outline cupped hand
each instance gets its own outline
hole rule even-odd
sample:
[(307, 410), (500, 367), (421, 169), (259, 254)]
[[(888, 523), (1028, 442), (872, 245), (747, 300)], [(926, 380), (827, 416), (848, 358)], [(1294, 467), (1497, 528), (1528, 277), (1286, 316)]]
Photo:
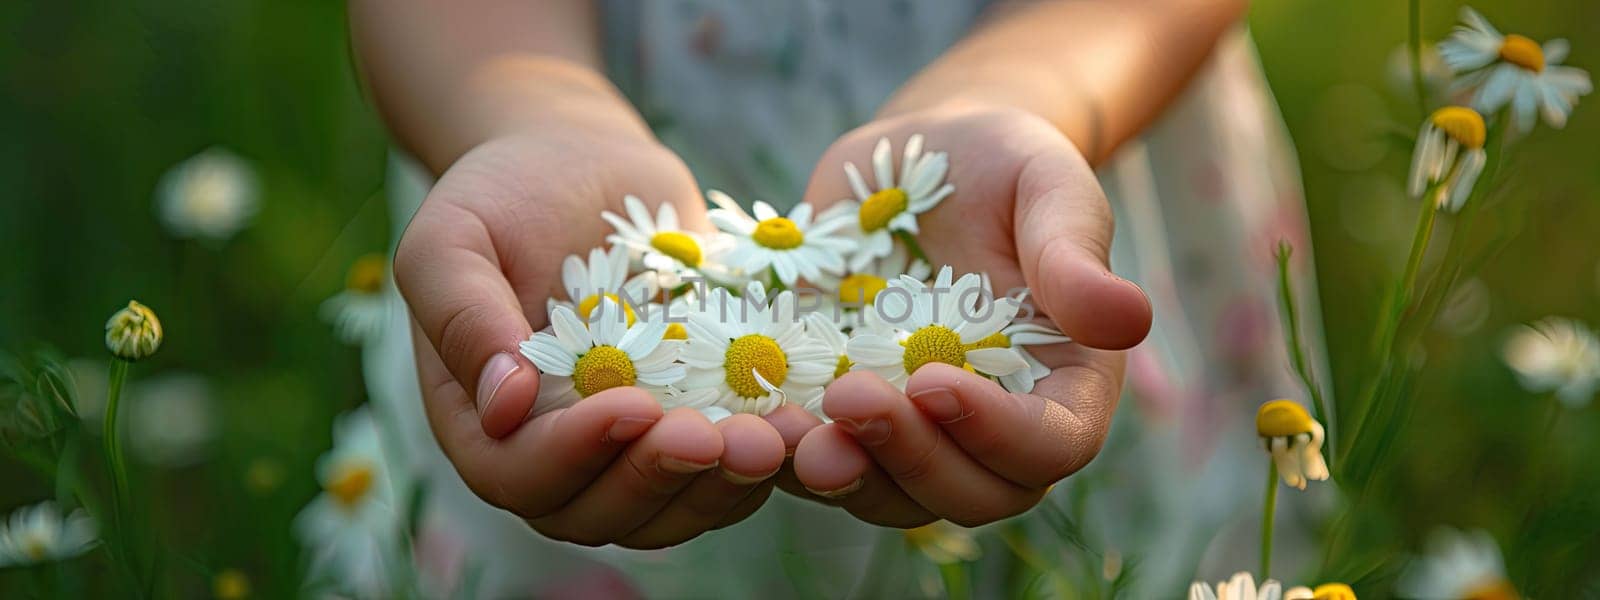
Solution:
[(870, 371), (850, 372), (829, 386), (822, 406), (833, 422), (826, 424), (788, 406), (771, 416), (793, 449), (793, 473), (780, 478), (785, 490), (840, 506), (865, 521), (908, 528), (941, 518), (972, 527), (1031, 509), (1054, 483), (1086, 465), (1101, 449), (1120, 393), (1125, 350), (1143, 340), (1151, 321), (1151, 308), (1140, 287), (1111, 273), (1107, 264), (1113, 229), (1112, 213), (1094, 175), (1073, 144), (1047, 121), (1017, 110), (970, 106), (939, 108), (879, 120), (846, 134), (822, 156), (805, 197), (820, 208), (854, 196), (841, 166), (848, 160), (870, 174), (871, 154), (880, 137), (892, 140), (895, 157), (912, 134), (924, 134), (926, 151), (947, 151), (954, 194), (920, 217), (918, 239), (933, 266), (951, 265), (957, 273), (988, 273), (996, 293), (1025, 286), (1032, 306), (1076, 343), (1027, 349), (1053, 370), (1028, 393), (1011, 394), (991, 380), (953, 366), (933, 362), (913, 373), (903, 393)]
[(494, 138), (464, 155), (438, 180), (402, 237), (395, 259), (395, 279), (413, 314), (415, 351), (426, 414), (439, 444), (471, 489), (490, 503), (516, 513), (545, 536), (587, 545), (614, 543), (632, 547), (668, 546), (747, 517), (766, 499), (773, 485), (768, 479), (784, 461), (784, 441), (769, 423), (748, 414), (712, 423), (692, 409), (663, 410), (649, 394), (637, 388), (612, 388), (529, 420), (539, 388), (540, 373), (516, 349), (534, 330), (546, 326), (546, 298), (560, 297), (562, 259), (603, 245), (609, 227), (598, 215), (605, 208), (621, 214), (624, 195), (637, 194), (650, 205), (673, 202), (685, 227), (708, 230), (704, 201), (683, 162), (663, 146), (633, 134), (551, 129), (534, 134)]

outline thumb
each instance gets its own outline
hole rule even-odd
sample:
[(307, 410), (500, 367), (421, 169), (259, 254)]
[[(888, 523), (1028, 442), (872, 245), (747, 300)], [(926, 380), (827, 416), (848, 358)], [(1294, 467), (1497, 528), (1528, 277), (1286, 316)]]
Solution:
[(511, 433), (528, 417), (540, 387), (538, 371), (518, 352), (518, 344), (529, 337), (532, 329), (487, 237), (481, 233), (462, 239), (461, 231), (487, 232), (482, 223), (466, 229), (458, 221), (475, 218), (467, 210), (433, 211), (426, 201), (401, 240), (394, 263), (396, 281), (416, 320), (454, 380), (468, 393), (462, 398), (475, 404), (461, 410), (475, 410), (487, 435), (496, 439)]
[(1113, 215), (1093, 173), (1065, 139), (1033, 156), (1021, 170), (1018, 179), (1015, 223), (1018, 255), (1026, 283), (1037, 303), (1063, 332), (1085, 346), (1101, 349), (1125, 349), (1138, 344), (1148, 332), (1152, 318), (1150, 301), (1137, 285), (1110, 272), (1109, 255), (1114, 227)]

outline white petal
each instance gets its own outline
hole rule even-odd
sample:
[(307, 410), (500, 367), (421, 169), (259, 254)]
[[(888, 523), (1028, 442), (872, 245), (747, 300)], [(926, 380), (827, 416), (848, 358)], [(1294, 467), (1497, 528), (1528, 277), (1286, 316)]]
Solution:
[(772, 206), (763, 201), (755, 201), (753, 208), (753, 216), (758, 221), (764, 221), (775, 218), (780, 216)]
[(863, 202), (869, 198), (871, 193), (867, 187), (859, 170), (853, 163), (846, 162), (844, 167), (850, 186), (858, 201)]
[(575, 255), (570, 255), (564, 259), (562, 266), (562, 274), (563, 292), (569, 296), (573, 301), (580, 301), (582, 297), (571, 297), (574, 293), (579, 293), (589, 285), (588, 270), (582, 258)]
[(904, 348), (892, 339), (876, 335), (867, 334), (852, 337), (847, 344), (847, 353), (854, 362), (870, 366), (880, 366), (899, 365), (903, 362)]
[(532, 362), (543, 373), (564, 376), (570, 376), (575, 366), (575, 359), (574, 354), (568, 351), (555, 337), (546, 333), (540, 332), (534, 334), (530, 340), (518, 344), (522, 354)]
[(616, 302), (607, 297), (603, 297), (600, 303), (591, 314), (589, 320), (589, 329), (595, 345), (616, 346), (621, 340), (626, 323), (626, 315)]
[(1029, 369), (1027, 364), (1016, 350), (1005, 348), (983, 348), (966, 352), (966, 359), (976, 369), (984, 373), (992, 375), (1006, 375), (1019, 372), (1025, 372)]
[(894, 167), (892, 163), (890, 141), (886, 138), (880, 138), (874, 149), (872, 158), (878, 189), (886, 189), (894, 187)]
[(635, 326), (628, 328), (616, 345), (621, 350), (627, 354), (631, 360), (639, 361), (650, 355), (661, 342), (662, 338), (669, 326), (664, 320), (653, 322), (638, 322)]
[(650, 231), (651, 218), (643, 202), (638, 198), (628, 194), (624, 199), (624, 207), (630, 218), (642, 231)]
[(558, 306), (551, 314), (551, 326), (558, 340), (574, 355), (585, 353), (594, 344), (587, 327), (578, 318), (572, 310), (564, 306)]

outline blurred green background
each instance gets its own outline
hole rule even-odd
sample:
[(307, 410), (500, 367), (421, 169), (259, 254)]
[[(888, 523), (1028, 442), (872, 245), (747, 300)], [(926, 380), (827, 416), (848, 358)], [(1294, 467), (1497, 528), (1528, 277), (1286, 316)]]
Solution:
[[(332, 417), (364, 401), (357, 350), (339, 343), (317, 315), (317, 304), (342, 288), (345, 268), (359, 255), (387, 249), (390, 232), (382, 199), (386, 134), (362, 95), (351, 66), (342, 3), (319, 0), (228, 1), (0, 2), (0, 190), (0, 349), (20, 353), (48, 344), (64, 357), (103, 360), (102, 324), (133, 297), (157, 310), (167, 330), (166, 346), (136, 369), (138, 377), (181, 372), (202, 374), (210, 384), (222, 433), (199, 464), (152, 471), (159, 494), (151, 517), (204, 565), (189, 565), (199, 592), (214, 569), (236, 565), (254, 573), (295, 569), (289, 519), (317, 490), (310, 465), (327, 446)], [(1481, 236), (1510, 240), (1469, 286), (1473, 290), (1427, 339), (1416, 407), (1365, 512), (1374, 528), (1403, 547), (1415, 547), (1436, 524), (1483, 527), (1500, 539), (1514, 577), (1543, 598), (1599, 594), (1600, 524), (1600, 409), (1567, 412), (1548, 430), (1548, 402), (1522, 391), (1497, 357), (1509, 327), (1554, 313), (1600, 324), (1600, 109), (1590, 96), (1562, 132), (1541, 126), (1515, 151), (1500, 210), (1487, 213)], [(1355, 396), (1358, 374), (1350, 370), (1363, 353), (1382, 287), (1400, 267), (1413, 225), (1414, 206), (1404, 201), (1403, 178), (1419, 113), (1393, 61), (1406, 36), (1406, 4), (1394, 1), (1265, 0), (1252, 7), (1251, 26), (1272, 88), (1298, 148), (1308, 200), (1336, 398)], [(211, 146), (227, 147), (253, 163), (262, 181), (261, 210), (250, 227), (225, 244), (173, 240), (158, 223), (151, 195), (166, 168)], [(1568, 64), (1600, 70), (1600, 3), (1585, 0), (1533, 3), (1498, 0), (1473, 4), (1500, 27), (1539, 39), (1566, 37), (1573, 42)], [(21, 465), (0, 463), (0, 511), (39, 500), (51, 490)], [(1439, 40), (1456, 20), (1456, 3), (1423, 2), (1424, 36)], [(280, 488), (253, 492), (245, 474), (251, 465), (275, 465), (285, 476)], [(258, 591), (289, 593), (296, 582), (257, 582)]]

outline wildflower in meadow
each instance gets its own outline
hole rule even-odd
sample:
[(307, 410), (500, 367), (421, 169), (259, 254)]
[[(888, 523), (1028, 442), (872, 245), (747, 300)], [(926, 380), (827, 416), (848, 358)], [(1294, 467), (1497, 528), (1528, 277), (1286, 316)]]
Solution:
[(1458, 88), (1472, 90), (1472, 104), (1480, 113), (1491, 114), (1510, 104), (1513, 121), (1519, 130), (1530, 131), (1538, 113), (1549, 126), (1562, 128), (1579, 97), (1593, 90), (1589, 75), (1583, 70), (1561, 65), (1569, 50), (1568, 42), (1561, 39), (1551, 40), (1542, 45), (1527, 37), (1516, 34), (1503, 34), (1471, 7), (1461, 7), (1462, 23), (1439, 47), (1441, 58), (1458, 74), (1464, 74), (1457, 82)]
[(813, 219), (813, 207), (808, 203), (799, 203), (784, 217), (766, 202), (754, 202), (753, 214), (747, 213), (731, 198), (720, 191), (712, 190), (706, 194), (716, 207), (710, 211), (709, 218), (720, 229), (735, 236), (735, 245), (726, 257), (729, 265), (742, 271), (744, 275), (754, 279), (770, 267), (778, 282), (791, 287), (802, 277), (808, 280), (817, 280), (826, 272), (839, 273), (845, 269), (844, 255), (856, 246), (854, 241), (840, 235), (840, 231), (850, 225), (845, 218)]
[(1436, 195), (1432, 200), (1440, 209), (1452, 212), (1459, 210), (1469, 196), (1476, 181), (1487, 162), (1487, 153), (1484, 148), (1487, 132), (1482, 115), (1470, 108), (1459, 106), (1447, 106), (1437, 110), (1424, 121), (1417, 139), (1408, 179), (1408, 193), (1414, 198), (1421, 198), (1431, 185)]
[(1536, 393), (1553, 392), (1567, 407), (1580, 408), (1589, 403), (1600, 386), (1600, 341), (1593, 330), (1571, 318), (1549, 317), (1520, 328), (1507, 339), (1501, 354), (1526, 389)]
[(345, 290), (323, 302), (319, 310), (323, 319), (332, 324), (339, 339), (347, 344), (359, 344), (375, 339), (383, 330), (391, 310), (389, 298), (384, 292), (388, 279), (388, 266), (385, 257), (379, 254), (367, 254), (354, 261), (347, 272)]
[(731, 247), (732, 238), (720, 233), (708, 236), (681, 228), (675, 206), (669, 203), (662, 204), (653, 218), (641, 199), (629, 194), (624, 199), (626, 217), (604, 210), (601, 215), (616, 231), (605, 238), (611, 243), (626, 248), (634, 255), (645, 270), (655, 271), (660, 285), (667, 288), (677, 287), (685, 277), (712, 277), (724, 281), (730, 274), (713, 260)]
[(853, 333), (847, 352), (858, 368), (872, 371), (902, 390), (910, 376), (926, 363), (939, 362), (999, 377), (1028, 370), (1028, 363), (1015, 348), (977, 347), (977, 343), (1001, 331), (1015, 316), (1021, 305), (1012, 298), (985, 298), (981, 276), (969, 273), (953, 281), (952, 267), (944, 266), (930, 286), (905, 275), (892, 282), (878, 296), (873, 310), (867, 311), (867, 325)]
[(722, 288), (711, 290), (704, 307), (688, 315), (688, 343), (680, 358), (689, 370), (678, 386), (682, 390), (675, 402), (695, 408), (720, 407), (730, 411), (764, 415), (787, 401), (805, 407), (819, 406), (824, 385), (830, 381), (837, 364), (837, 355), (809, 334), (797, 313), (795, 293), (787, 290), (770, 296), (759, 283), (751, 283), (738, 299)]
[(229, 151), (221, 148), (211, 148), (179, 163), (167, 171), (159, 181), (156, 196), (158, 217), (170, 233), (179, 238), (206, 238), (219, 241), (229, 239), (246, 226), (258, 210), (258, 184), (255, 172), (248, 162)]
[(1506, 576), (1504, 563), (1498, 546), (1488, 533), (1481, 531), (1466, 533), (1450, 528), (1441, 528), (1429, 536), (1426, 553), (1413, 561), (1402, 574), (1396, 586), (1400, 596), (1422, 600), (1456, 600), (1461, 599), (1516, 600), (1521, 596)]
[(684, 367), (675, 363), (684, 341), (663, 339), (669, 325), (660, 319), (640, 320), (631, 325), (625, 323), (626, 316), (621, 306), (609, 298), (604, 298), (585, 324), (569, 307), (557, 306), (550, 313), (552, 333), (537, 332), (520, 345), (521, 353), (540, 369), (542, 379), (536, 406), (541, 413), (557, 408), (569, 406), (581, 399), (610, 388), (637, 385), (662, 399), (666, 394), (666, 387), (684, 378)]
[(946, 521), (940, 520), (929, 524), (903, 531), (903, 535), (908, 545), (932, 562), (941, 565), (978, 560), (981, 555), (981, 550), (975, 539), (973, 530), (955, 525)]
[(857, 167), (846, 161), (844, 168), (851, 188), (856, 198), (850, 209), (855, 213), (856, 231), (860, 238), (860, 247), (850, 256), (850, 271), (863, 271), (873, 259), (889, 255), (894, 244), (894, 233), (918, 234), (917, 216), (933, 208), (955, 190), (953, 184), (945, 183), (948, 166), (948, 155), (943, 152), (923, 153), (923, 135), (910, 136), (905, 145), (900, 166), (900, 178), (897, 186), (890, 142), (886, 137), (879, 140), (872, 155), (876, 187), (869, 188)]
[(67, 559), (83, 554), (96, 544), (96, 527), (93, 519), (79, 509), (64, 517), (54, 502), (48, 501), (15, 510), (4, 523), (0, 523), (0, 567), (25, 566)]
[(385, 553), (399, 538), (401, 532), (394, 491), (381, 443), (379, 427), (370, 408), (364, 406), (337, 418), (334, 427), (334, 447), (318, 459), (315, 472), (323, 491), (299, 512), (293, 523), (294, 531), (311, 556), (310, 576), (314, 579), (338, 582), (352, 589), (370, 591), (382, 589), (386, 579), (384, 569)]
[(117, 357), (130, 362), (150, 356), (159, 348), (163, 340), (163, 330), (160, 321), (152, 310), (136, 301), (129, 301), (127, 306), (113, 314), (105, 325), (105, 342), (109, 351)]
[(591, 249), (587, 261), (575, 255), (566, 257), (562, 266), (562, 289), (571, 301), (549, 300), (546, 307), (550, 312), (560, 305), (574, 311), (579, 319), (586, 320), (604, 298), (620, 304), (630, 326), (636, 319), (634, 304), (642, 305), (655, 297), (659, 290), (656, 276), (650, 273), (641, 273), (628, 278), (628, 249), (614, 245), (610, 250)]
[(1330, 474), (1321, 452), (1321, 447), (1325, 437), (1324, 427), (1312, 418), (1302, 406), (1290, 400), (1275, 400), (1264, 404), (1259, 408), (1256, 419), (1257, 431), (1273, 461), (1284, 484), (1303, 490), (1309, 480), (1326, 480)]
[(1189, 600), (1283, 600), (1282, 584), (1278, 581), (1269, 579), (1263, 582), (1258, 589), (1252, 573), (1239, 572), (1226, 581), (1218, 582), (1214, 588), (1206, 582), (1196, 581), (1191, 584), (1188, 596)]

